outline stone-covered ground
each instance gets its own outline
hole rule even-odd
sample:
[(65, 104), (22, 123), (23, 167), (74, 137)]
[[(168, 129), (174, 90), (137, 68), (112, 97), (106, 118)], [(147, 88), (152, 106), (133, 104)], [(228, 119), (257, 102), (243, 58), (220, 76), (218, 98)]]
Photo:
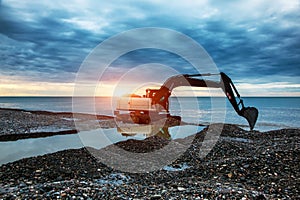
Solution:
[[(132, 173), (119, 171), (100, 163), (85, 149), (67, 150), (47, 155), (24, 159), (0, 166), (0, 199), (137, 199), (299, 199), (300, 172), (299, 143), (299, 129), (287, 129), (271, 131), (262, 133), (255, 131), (249, 132), (232, 125), (225, 125), (222, 133), (213, 149), (203, 158), (199, 155), (204, 137), (207, 133), (207, 128), (196, 135), (188, 150), (172, 163), (159, 170), (142, 173)], [(142, 142), (136, 142), (132, 140), (120, 142), (115, 145), (131, 152), (144, 152), (155, 151), (170, 142), (154, 136)]]

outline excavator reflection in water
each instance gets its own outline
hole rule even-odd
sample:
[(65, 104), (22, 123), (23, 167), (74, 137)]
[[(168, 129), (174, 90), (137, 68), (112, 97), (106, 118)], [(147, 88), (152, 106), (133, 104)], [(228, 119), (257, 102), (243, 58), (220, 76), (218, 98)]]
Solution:
[(145, 136), (146, 138), (149, 137), (155, 136), (169, 140), (171, 139), (171, 135), (169, 132), (169, 127), (167, 126), (161, 126), (150, 124), (145, 125), (145, 124), (140, 125), (136, 126), (129, 126), (128, 124), (124, 126), (122, 126), (117, 128), (117, 131), (122, 134), (122, 135), (127, 137), (130, 136), (134, 136), (138, 134), (141, 134)]
[[(180, 116), (171, 116), (169, 112), (169, 98), (174, 88), (182, 86), (200, 87), (221, 88), (237, 114), (245, 118), (249, 124), (250, 130), (253, 130), (258, 117), (258, 110), (254, 107), (245, 107), (242, 99), (232, 81), (225, 73), (221, 73), (217, 74), (194, 74), (190, 75), (186, 74), (173, 76), (166, 80), (162, 86), (158, 89), (147, 89), (144, 97), (138, 96), (121, 97), (118, 101), (115, 113), (117, 121), (130, 122), (133, 124), (154, 124), (154, 122), (165, 119), (165, 123), (169, 119), (177, 121), (179, 126), (181, 120)], [(119, 127), (119, 132), (126, 134), (132, 134), (136, 132), (140, 132), (137, 127), (131, 126), (125, 126)], [(215, 76), (217, 75), (221, 77), (219, 81), (205, 80), (201, 78), (196, 78), (194, 77)], [(162, 127), (166, 127), (165, 124), (161, 124), (160, 128), (148, 131), (148, 132), (153, 134), (161, 132), (158, 130), (164, 130), (164, 133), (168, 133), (167, 128), (161, 128)]]

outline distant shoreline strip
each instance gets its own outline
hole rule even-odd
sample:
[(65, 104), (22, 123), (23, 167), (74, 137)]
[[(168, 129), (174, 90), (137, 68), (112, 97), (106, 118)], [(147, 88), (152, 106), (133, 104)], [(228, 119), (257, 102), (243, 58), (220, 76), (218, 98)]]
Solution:
[(58, 135), (76, 134), (79, 132), (76, 130), (64, 130), (66, 131), (50, 132), (44, 132), (28, 133), (16, 134), (12, 134), (0, 135), (0, 142), (14, 141), (22, 139), (28, 139), (37, 138), (48, 137)]

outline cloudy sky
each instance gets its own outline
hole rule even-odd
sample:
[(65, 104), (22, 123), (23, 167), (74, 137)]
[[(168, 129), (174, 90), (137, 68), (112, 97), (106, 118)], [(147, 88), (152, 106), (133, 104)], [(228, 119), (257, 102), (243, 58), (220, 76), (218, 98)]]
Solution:
[[(227, 73), (236, 84), (243, 96), (300, 96), (300, 0), (294, 0), (259, 0), (237, 1), (206, 0), (196, 1), (189, 0), (177, 1), (150, 0), (146, 1), (97, 1), (87, 0), (65, 1), (46, 0), (38, 1), (0, 0), (0, 96), (37, 96), (42, 95), (69, 96), (73, 94), (76, 76), (82, 63), (89, 54), (98, 44), (115, 35), (135, 28), (152, 27), (165, 28), (177, 31), (197, 41), (208, 53), (220, 71)], [(150, 70), (137, 70), (135, 73), (148, 72), (140, 75), (141, 79), (147, 79), (147, 73), (150, 82), (155, 82), (155, 75), (149, 63), (156, 63), (153, 69), (159, 68), (159, 74), (163, 73), (164, 66), (171, 66), (177, 73), (195, 73), (187, 61), (176, 54), (159, 49), (140, 49), (123, 55), (111, 63), (110, 69), (106, 74), (105, 80), (107, 91), (98, 91), (100, 95), (109, 95), (116, 81), (120, 80), (122, 72), (140, 65), (142, 69)], [(180, 44), (177, 37), (165, 38), (174, 45)]]

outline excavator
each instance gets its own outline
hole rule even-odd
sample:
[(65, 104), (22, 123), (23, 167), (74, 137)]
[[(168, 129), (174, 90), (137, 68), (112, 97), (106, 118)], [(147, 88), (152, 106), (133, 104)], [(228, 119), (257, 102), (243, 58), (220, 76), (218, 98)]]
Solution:
[[(128, 116), (128, 114), (122, 114), (122, 112), (129, 112), (130, 119), (133, 123), (140, 124), (149, 124), (159, 116), (163, 116), (168, 118), (171, 117), (169, 111), (169, 98), (171, 95), (173, 89), (181, 86), (202, 87), (217, 88), (221, 88), (225, 94), (227, 98), (233, 107), (237, 114), (245, 118), (249, 124), (250, 130), (253, 130), (257, 120), (258, 116), (258, 110), (254, 107), (245, 107), (243, 101), (238, 92), (232, 81), (225, 73), (221, 72), (222, 73), (214, 74), (210, 73), (204, 74), (186, 74), (176, 75), (171, 77), (166, 80), (162, 86), (158, 89), (147, 89), (145, 95), (141, 96), (136, 95), (132, 95), (127, 97), (122, 97), (118, 100), (116, 109), (115, 111), (116, 119), (122, 121), (126, 121), (124, 116)], [(219, 81), (206, 80), (202, 78), (207, 76), (221, 76)], [(180, 118), (179, 116), (175, 116), (175, 118)]]

